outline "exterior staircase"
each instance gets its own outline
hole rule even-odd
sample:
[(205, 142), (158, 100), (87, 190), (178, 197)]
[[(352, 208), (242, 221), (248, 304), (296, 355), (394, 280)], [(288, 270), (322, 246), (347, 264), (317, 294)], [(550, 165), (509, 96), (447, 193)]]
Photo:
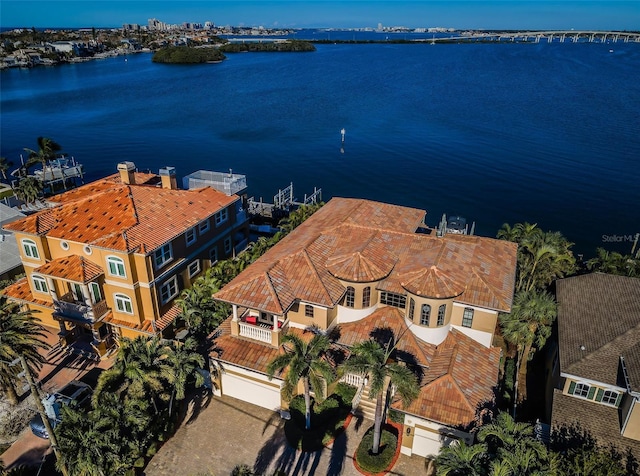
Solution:
[(376, 400), (369, 399), (369, 390), (368, 384), (364, 391), (356, 409), (356, 412), (360, 412), (365, 418), (373, 421), (375, 418)]

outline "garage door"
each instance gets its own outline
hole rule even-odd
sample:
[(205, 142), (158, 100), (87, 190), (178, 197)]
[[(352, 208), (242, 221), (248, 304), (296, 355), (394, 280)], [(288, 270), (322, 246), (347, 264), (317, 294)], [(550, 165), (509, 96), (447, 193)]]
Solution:
[(223, 395), (227, 395), (271, 410), (275, 410), (281, 408), (281, 403), (280, 392), (278, 388), (273, 387), (239, 377), (238, 376), (223, 372), (221, 385)]
[(427, 431), (416, 427), (414, 434), (413, 446), (412, 450), (413, 454), (419, 455), (425, 457), (431, 455), (438, 455), (441, 446), (439, 433)]

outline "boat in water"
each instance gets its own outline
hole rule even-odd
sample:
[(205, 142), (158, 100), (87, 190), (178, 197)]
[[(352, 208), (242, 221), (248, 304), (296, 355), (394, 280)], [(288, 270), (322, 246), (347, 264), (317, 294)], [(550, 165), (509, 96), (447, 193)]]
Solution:
[(43, 182), (49, 182), (62, 181), (70, 178), (83, 177), (83, 168), (82, 164), (76, 163), (75, 159), (66, 155), (61, 155), (52, 160), (49, 161), (48, 164), (41, 169), (37, 169), (33, 171), (33, 175), (39, 180)]
[(473, 222), (470, 229), (465, 217), (453, 216), (447, 218), (446, 214), (443, 214), (442, 218), (437, 228), (437, 236), (443, 236), (446, 234), (471, 235), (475, 234), (475, 222)]

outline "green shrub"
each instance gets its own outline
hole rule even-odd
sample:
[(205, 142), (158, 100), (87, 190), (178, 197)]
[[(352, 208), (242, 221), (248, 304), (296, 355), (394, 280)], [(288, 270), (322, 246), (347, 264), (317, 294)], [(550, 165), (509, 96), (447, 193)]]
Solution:
[(343, 382), (339, 382), (336, 386), (334, 390), (333, 395), (337, 396), (341, 400), (341, 404), (350, 406), (353, 399), (357, 391), (357, 388), (351, 385), (347, 384)]
[(388, 415), (390, 420), (393, 422), (397, 423), (404, 424), (404, 417), (405, 417), (404, 413), (394, 409), (389, 409)]
[(397, 435), (394, 433), (396, 428), (390, 427), (383, 428), (381, 435), (380, 448), (379, 453), (375, 455), (370, 452), (373, 444), (373, 427), (366, 432), (359, 445), (356, 451), (356, 461), (362, 470), (372, 473), (377, 473), (386, 470), (390, 465), (395, 454), (398, 441)]

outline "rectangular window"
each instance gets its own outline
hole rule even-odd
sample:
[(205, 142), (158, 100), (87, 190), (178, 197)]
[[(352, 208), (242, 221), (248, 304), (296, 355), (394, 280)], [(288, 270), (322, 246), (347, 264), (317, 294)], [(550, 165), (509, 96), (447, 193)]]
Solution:
[(406, 306), (406, 297), (402, 295), (394, 293), (382, 291), (380, 295), (380, 301), (382, 304), (389, 305), (395, 307), (404, 309)]
[(231, 238), (229, 237), (224, 240), (224, 250), (226, 255), (228, 255), (230, 254), (232, 249)]
[(209, 256), (210, 264), (211, 266), (217, 262), (218, 260), (217, 252), (217, 248), (215, 247), (214, 247), (209, 250)]
[(216, 227), (227, 221), (228, 217), (228, 212), (226, 208), (219, 212), (214, 215)]
[(115, 305), (117, 311), (129, 314), (133, 314), (132, 301), (128, 296), (120, 294), (116, 294), (114, 297)]
[(26, 240), (22, 240), (23, 249), (25, 254), (27, 257), (35, 259), (39, 259), (39, 255), (36, 243), (34, 241), (24, 239)]
[(198, 226), (198, 230), (201, 235), (209, 231), (210, 227), (210, 223), (209, 219), (207, 219), (199, 224)]
[(411, 298), (409, 304), (408, 315), (408, 319), (412, 321), (413, 321), (415, 309), (415, 302), (413, 298)]
[(345, 306), (347, 307), (354, 308), (355, 304), (355, 290), (352, 286), (348, 286), (346, 290), (345, 299)]
[(102, 300), (102, 298), (99, 284), (94, 282), (89, 283), (89, 288), (91, 295), (92, 301), (94, 304)]
[(618, 392), (613, 391), (609, 390), (605, 390), (603, 395), (602, 398), (602, 402), (611, 405), (616, 405), (616, 404), (618, 397)]
[(444, 325), (445, 319), (446, 309), (446, 305), (444, 304), (439, 306), (437, 320), (437, 326), (441, 326)]
[(305, 305), (305, 317), (312, 318), (314, 317), (314, 310), (313, 306), (309, 305)]
[(587, 398), (588, 398), (590, 387), (589, 385), (581, 383), (577, 383), (575, 387), (573, 394), (573, 395), (582, 397)]
[(163, 284), (160, 289), (160, 292), (162, 304), (166, 303), (178, 294), (177, 280), (175, 276), (173, 278)]
[(192, 278), (197, 274), (199, 273), (200, 269), (200, 260), (196, 260), (189, 264), (188, 269), (188, 273), (190, 278)]
[(44, 293), (48, 293), (48, 289), (46, 281), (44, 278), (37, 276), (33, 276), (32, 279), (34, 285), (34, 289), (38, 292)]
[(107, 257), (107, 264), (108, 270), (110, 275), (115, 276), (122, 277), (126, 277), (124, 262), (123, 260), (117, 257), (109, 256), (111, 257)]
[(82, 287), (79, 283), (71, 283), (71, 288), (74, 299), (78, 302), (84, 302), (85, 300), (84, 293)]
[(185, 236), (187, 246), (188, 246), (196, 242), (197, 237), (195, 228), (191, 228), (186, 231)]
[(422, 304), (421, 309), (420, 324), (424, 326), (429, 326), (430, 324), (430, 320), (431, 306), (428, 304)]
[(166, 263), (172, 259), (172, 248), (170, 242), (162, 247), (155, 251), (154, 256), (155, 267), (158, 268), (162, 267)]
[(363, 308), (371, 307), (370, 306), (371, 288), (368, 286), (363, 289)]
[(465, 327), (472, 327), (473, 318), (474, 314), (474, 310), (471, 308), (465, 308), (463, 313), (462, 326)]

